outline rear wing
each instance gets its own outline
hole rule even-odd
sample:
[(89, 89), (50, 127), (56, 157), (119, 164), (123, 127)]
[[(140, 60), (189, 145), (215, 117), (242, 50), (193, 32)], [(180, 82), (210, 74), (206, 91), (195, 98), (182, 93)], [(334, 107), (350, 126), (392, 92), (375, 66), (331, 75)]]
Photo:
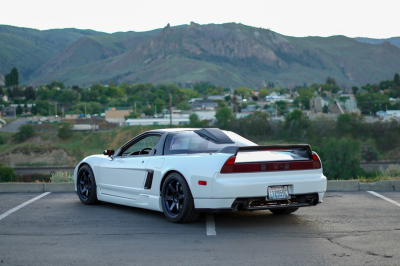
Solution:
[(313, 160), (312, 150), (310, 145), (306, 144), (292, 144), (290, 145), (274, 145), (252, 146), (229, 146), (224, 148), (217, 152), (218, 153), (224, 153), (231, 154), (236, 156), (238, 152), (245, 152), (266, 151), (279, 151), (290, 152), (297, 155), (301, 157), (308, 158), (311, 160)]

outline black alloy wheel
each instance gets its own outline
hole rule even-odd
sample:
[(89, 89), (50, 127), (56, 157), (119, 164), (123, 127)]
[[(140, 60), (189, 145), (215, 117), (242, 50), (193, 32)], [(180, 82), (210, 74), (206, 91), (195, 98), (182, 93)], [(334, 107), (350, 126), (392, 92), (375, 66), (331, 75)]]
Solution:
[(169, 221), (177, 223), (190, 222), (196, 221), (200, 214), (195, 212), (194, 203), (192, 195), (184, 177), (177, 173), (170, 173), (165, 180), (162, 187), (162, 205), (164, 213), (166, 217)]
[(100, 201), (97, 200), (97, 193), (96, 188), (97, 188), (92, 170), (91, 169), (88, 165), (83, 165), (80, 169), (78, 173), (77, 182), (77, 189), (78, 195), (82, 203), (88, 205), (96, 204)]
[(184, 201), (184, 193), (181, 185), (178, 180), (174, 179), (173, 179), (168, 182), (166, 192), (165, 199), (166, 209), (168, 213), (171, 217), (175, 217), (178, 216), (181, 211), (183, 207)]

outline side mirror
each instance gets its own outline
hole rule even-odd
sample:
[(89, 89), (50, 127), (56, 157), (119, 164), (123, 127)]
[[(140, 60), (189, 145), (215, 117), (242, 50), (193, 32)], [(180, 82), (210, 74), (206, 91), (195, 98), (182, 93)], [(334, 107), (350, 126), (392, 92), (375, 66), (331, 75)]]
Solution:
[(103, 155), (110, 156), (114, 155), (115, 151), (114, 153), (114, 150), (104, 150), (103, 153)]

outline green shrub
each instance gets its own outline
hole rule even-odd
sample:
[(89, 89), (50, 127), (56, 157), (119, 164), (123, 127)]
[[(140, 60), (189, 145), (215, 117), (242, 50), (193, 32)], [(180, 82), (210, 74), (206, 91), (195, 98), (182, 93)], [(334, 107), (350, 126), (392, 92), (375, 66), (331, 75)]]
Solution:
[(52, 183), (69, 182), (74, 182), (73, 176), (72, 174), (65, 171), (57, 171), (59, 172), (52, 173), (50, 179)]
[(0, 164), (0, 180), (4, 181), (4, 182), (8, 181), (12, 181), (12, 179), (14, 176), (14, 169), (11, 167), (4, 166), (3, 164)]
[(67, 139), (71, 137), (73, 133), (72, 129), (72, 125), (67, 123), (65, 124), (64, 124), (59, 128), (58, 133), (59, 138), (63, 139)]
[(34, 131), (35, 131), (33, 125), (23, 125), (19, 128), (19, 132), (13, 135), (13, 139), (18, 142), (23, 141), (29, 138), (33, 135)]

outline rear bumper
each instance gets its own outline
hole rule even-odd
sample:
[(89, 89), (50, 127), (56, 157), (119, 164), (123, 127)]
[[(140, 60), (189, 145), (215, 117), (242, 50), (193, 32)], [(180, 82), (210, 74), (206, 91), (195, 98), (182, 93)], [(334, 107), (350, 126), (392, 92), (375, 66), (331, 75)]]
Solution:
[[(277, 208), (300, 207), (304, 207), (312, 205), (308, 199), (305, 203), (302, 199), (297, 202), (296, 196), (305, 195), (310, 195), (317, 200), (317, 203), (321, 203), (327, 186), (327, 181), (325, 176), (321, 173), (321, 169), (313, 170), (293, 171), (289, 174), (288, 172), (272, 173), (261, 173), (235, 174), (224, 174), (216, 173), (213, 180), (211, 192), (211, 197), (207, 199), (201, 198), (194, 198), (195, 207), (197, 211), (226, 211), (233, 210), (237, 202), (241, 200), (246, 206), (245, 210), (250, 211)], [(278, 186), (283, 185), (289, 186), (288, 187), (291, 198), (288, 202), (279, 202), (274, 205), (262, 203), (260, 206), (247, 206), (248, 201), (264, 199), (267, 197), (268, 186)]]

